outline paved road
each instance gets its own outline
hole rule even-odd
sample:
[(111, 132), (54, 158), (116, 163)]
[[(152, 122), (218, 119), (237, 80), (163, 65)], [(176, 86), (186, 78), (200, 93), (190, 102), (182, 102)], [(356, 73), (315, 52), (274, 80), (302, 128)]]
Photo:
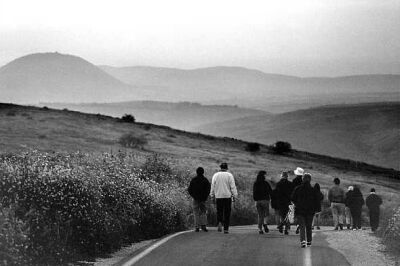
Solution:
[[(245, 226), (241, 227), (231, 227), (229, 235), (217, 232), (215, 228), (211, 228), (208, 233), (202, 232), (197, 233), (191, 232), (179, 235), (171, 239), (153, 250), (134, 264), (135, 266), (144, 265), (148, 266), (155, 265), (183, 265), (187, 266), (194, 265), (227, 265), (232, 266), (247, 265), (251, 266), (262, 265), (277, 265), (281, 266), (290, 265), (350, 265), (342, 254), (329, 247), (322, 234), (317, 232), (314, 236), (312, 247), (305, 248), (300, 248), (299, 236), (292, 234), (288, 236), (284, 236), (274, 229), (269, 234), (259, 235), (255, 226)], [(127, 266), (126, 262), (143, 250), (128, 258), (119, 264)]]

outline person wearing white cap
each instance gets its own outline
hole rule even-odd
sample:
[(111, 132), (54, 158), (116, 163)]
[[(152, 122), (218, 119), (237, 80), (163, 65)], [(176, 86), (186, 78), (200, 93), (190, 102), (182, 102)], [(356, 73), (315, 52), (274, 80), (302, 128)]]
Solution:
[[(304, 173), (305, 172), (303, 168), (298, 167), (294, 170), (294, 174), (296, 175), (294, 179), (292, 180), (293, 190), (298, 186), (300, 186), (302, 184), (302, 180)], [(298, 225), (297, 225), (295, 233), (298, 234), (299, 234), (300, 230), (300, 226)], [(297, 224), (297, 219), (295, 219), (295, 224)]]

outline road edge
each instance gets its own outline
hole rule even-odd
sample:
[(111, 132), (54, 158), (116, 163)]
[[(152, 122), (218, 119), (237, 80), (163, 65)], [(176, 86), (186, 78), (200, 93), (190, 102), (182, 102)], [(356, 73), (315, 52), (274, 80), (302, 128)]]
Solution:
[(120, 264), (118, 263), (119, 265), (124, 266), (131, 266), (138, 262), (141, 259), (150, 253), (155, 249), (164, 244), (171, 239), (177, 236), (194, 231), (192, 230), (187, 230), (185, 231), (181, 231), (167, 236), (157, 241), (149, 246), (139, 253), (132, 257), (128, 260)]

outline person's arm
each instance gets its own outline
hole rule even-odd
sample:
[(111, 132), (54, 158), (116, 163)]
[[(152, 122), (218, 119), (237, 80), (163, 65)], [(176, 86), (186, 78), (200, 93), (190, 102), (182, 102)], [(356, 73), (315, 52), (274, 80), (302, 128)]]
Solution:
[(207, 184), (206, 189), (208, 195), (210, 195), (211, 187), (211, 185), (209, 181), (208, 180), (209, 179), (205, 179), (207, 180), (206, 184)]
[(234, 179), (233, 175), (230, 175), (229, 181), (230, 185), (230, 189), (232, 194), (234, 198), (237, 198), (238, 194)]
[(378, 206), (382, 204), (383, 202), (381, 197), (379, 196), (377, 196), (378, 200)]
[(328, 194), (328, 198), (329, 202), (332, 202), (332, 189), (329, 189)]
[(217, 174), (214, 174), (212, 178), (210, 193), (212, 199), (216, 198), (215, 197), (215, 175)]
[(193, 181), (192, 179), (189, 185), (188, 190), (189, 195), (193, 197)]

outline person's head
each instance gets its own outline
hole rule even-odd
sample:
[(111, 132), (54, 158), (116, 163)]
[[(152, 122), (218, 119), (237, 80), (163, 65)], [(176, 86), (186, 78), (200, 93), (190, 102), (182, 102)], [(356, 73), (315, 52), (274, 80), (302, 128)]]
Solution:
[(340, 179), (336, 177), (335, 179), (334, 177), (334, 183), (335, 185), (339, 185), (340, 183)]
[(224, 171), (228, 170), (228, 164), (224, 162), (222, 164), (221, 162), (220, 169)]
[(281, 173), (281, 178), (286, 179), (288, 178), (288, 172), (284, 171)]
[(262, 170), (260, 171), (259, 172), (257, 176), (256, 181), (256, 182), (260, 182), (265, 181), (266, 171)]
[(370, 192), (371, 190), (371, 193), (375, 193), (375, 188), (371, 188)]
[(348, 191), (353, 191), (354, 187), (353, 186), (349, 186), (348, 189)]
[(310, 173), (306, 173), (304, 174), (302, 179), (303, 183), (310, 183), (311, 181), (311, 174)]
[(303, 176), (304, 174), (304, 169), (303, 169), (299, 167), (298, 167), (293, 171), (296, 176)]
[(318, 191), (320, 191), (320, 187), (319, 183), (315, 183), (314, 188)]
[(196, 170), (197, 175), (199, 176), (203, 176), (204, 174), (204, 169), (202, 167), (198, 167)]

